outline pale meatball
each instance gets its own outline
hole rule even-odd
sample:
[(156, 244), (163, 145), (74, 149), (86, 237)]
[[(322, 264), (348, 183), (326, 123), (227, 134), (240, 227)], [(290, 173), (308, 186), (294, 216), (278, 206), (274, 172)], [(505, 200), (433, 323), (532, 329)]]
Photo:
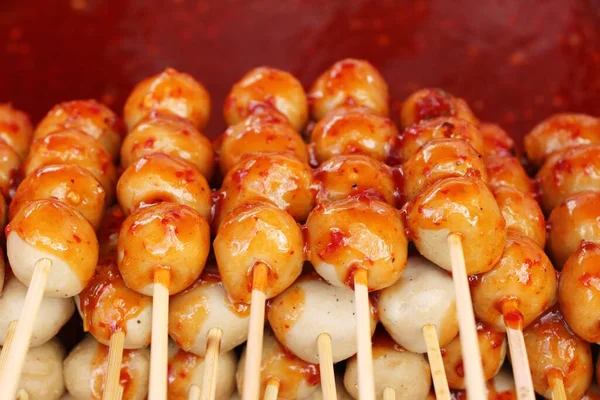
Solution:
[[(375, 398), (379, 400), (383, 399), (383, 392), (386, 387), (394, 390), (396, 400), (426, 400), (429, 394), (431, 383), (430, 367), (424, 355), (412, 353), (395, 344), (384, 332), (377, 332), (373, 339), (373, 370), (375, 382)], [(357, 357), (353, 357), (347, 363), (344, 378), (344, 385), (346, 389), (354, 399), (358, 399), (358, 372)]]
[(43, 199), (56, 199), (68, 205), (83, 215), (95, 229), (99, 227), (106, 203), (106, 193), (102, 186), (90, 172), (76, 165), (69, 164), (61, 165), (48, 165), (39, 169), (27, 176), (19, 186), (11, 202), (9, 212), (9, 219), (13, 218), (20, 209), (33, 201)]
[(556, 273), (550, 261), (541, 248), (530, 239), (513, 230), (509, 230), (505, 247), (501, 258), (493, 269), (484, 274), (478, 276), (470, 282), (475, 316), (498, 331), (505, 331), (507, 326), (514, 329), (524, 328), (543, 313), (557, 301), (557, 280)]
[(16, 277), (22, 282), (29, 285), (37, 262), (44, 258), (48, 259), (52, 262), (44, 294), (51, 297), (71, 297), (79, 293), (87, 284), (93, 275), (98, 257), (98, 244), (94, 230), (90, 224), (81, 214), (59, 201), (47, 199), (34, 201), (22, 208), (15, 216), (6, 229), (8, 258)]
[(74, 129), (79, 130), (98, 141), (112, 156), (114, 160), (118, 157), (122, 139), (125, 134), (125, 126), (122, 120), (112, 111), (106, 106), (92, 99), (87, 100), (78, 100), (61, 103), (52, 108), (40, 122), (34, 132), (34, 139), (42, 138), (55, 131), (66, 129)]
[(241, 205), (255, 201), (265, 201), (270, 202), (288, 213), (298, 221), (303, 222), (314, 206), (315, 200), (312, 171), (309, 165), (299, 160), (293, 155), (285, 153), (275, 153), (271, 154), (260, 154), (246, 157), (232, 168), (225, 177), (221, 186), (219, 204), (215, 218), (217, 225), (226, 214)]
[(484, 147), (484, 156), (497, 155), (512, 155), (515, 151), (515, 143), (508, 133), (498, 125), (490, 123), (481, 123), (479, 127), (483, 139)]
[(249, 305), (245, 303), (235, 303), (230, 300), (222, 284), (221, 279), (216, 268), (207, 267), (199, 280), (186, 290), (170, 298), (169, 305), (169, 334), (178, 346), (184, 350), (203, 357), (207, 349), (209, 331), (213, 328), (218, 328), (222, 330), (220, 349), (221, 353), (228, 352), (247, 340), (249, 324)]
[(487, 182), (487, 173), (482, 156), (466, 141), (459, 139), (449, 139), (442, 138), (431, 140), (419, 148), (403, 165), (404, 189), (406, 193), (407, 200), (412, 200), (425, 186), (444, 178), (454, 176), (464, 176), (469, 177)]
[(285, 117), (270, 114), (266, 117), (262, 115), (253, 115), (242, 121), (228, 128), (216, 143), (220, 168), (223, 176), (245, 156), (258, 153), (287, 152), (293, 154), (301, 161), (308, 162), (309, 158), (307, 147), (302, 138), (285, 119)]
[[(69, 320), (74, 312), (75, 308), (71, 299), (47, 297), (43, 297), (39, 310), (35, 318), (32, 333), (30, 344), (31, 347), (39, 346), (45, 343), (55, 336), (59, 331)], [(0, 345), (4, 345), (8, 331), (10, 322), (19, 320), (27, 292), (27, 287), (17, 279), (9, 275), (6, 279), (0, 300)]]
[(466, 102), (462, 99), (454, 96), (444, 90), (435, 88), (425, 88), (415, 91), (404, 101), (400, 110), (400, 119), (401, 123), (404, 128), (424, 120), (428, 120), (443, 117), (456, 117), (478, 125), (478, 121)]
[[(492, 194), (484, 182), (479, 180), (462, 177), (450, 177), (436, 182), (423, 189), (407, 206), (406, 222), (412, 239), (420, 253), (431, 261), (448, 271), (451, 271), (450, 251), (447, 238), (452, 233), (459, 234), (462, 239), (464, 256), (468, 275), (482, 273), (490, 270), (501, 257), (506, 237), (505, 221)], [(469, 245), (477, 242), (477, 246)]]
[(179, 72), (172, 68), (167, 68), (162, 72), (147, 78), (136, 85), (130, 94), (125, 104), (124, 111), (124, 118), (127, 128), (131, 131), (137, 123), (153, 111), (159, 111), (168, 112), (190, 120), (197, 129), (201, 130), (206, 126), (209, 119), (211, 107), (210, 95), (203, 85), (188, 74)]
[(151, 340), (152, 312), (152, 298), (138, 293), (128, 288), (118, 270), (115, 254), (99, 259), (96, 272), (88, 285), (74, 300), (84, 324), (84, 331), (91, 333), (97, 341), (108, 346), (113, 332), (120, 331), (124, 333), (124, 348), (129, 349), (141, 348), (149, 345)]
[(300, 82), (290, 73), (266, 66), (262, 66), (253, 69), (246, 73), (239, 81), (235, 83), (226, 97), (223, 112), (227, 125), (235, 125), (253, 113), (255, 106), (271, 107), (284, 114), (296, 131), (301, 131), (305, 126), (308, 120), (308, 108), (306, 94)]
[(427, 353), (427, 348), (422, 331), (424, 325), (431, 324), (436, 328), (440, 346), (445, 347), (458, 333), (458, 324), (456, 310), (456, 297), (452, 278), (444, 271), (423, 257), (416, 255), (408, 258), (406, 270), (397, 282), (393, 285), (380, 291), (378, 299), (379, 317), (382, 324), (394, 340), (404, 348), (415, 353)]
[(187, 206), (199, 213), (206, 221), (210, 221), (211, 217), (212, 193), (206, 178), (190, 163), (177, 157), (173, 157), (160, 153), (145, 155), (129, 166), (122, 174), (117, 185), (117, 198), (125, 214), (129, 215), (137, 208), (163, 202), (171, 202)]
[(107, 210), (101, 222), (101, 224), (98, 230), (97, 236), (99, 244), (99, 255), (102, 256), (117, 252), (117, 247), (119, 234), (122, 224), (126, 217), (119, 205), (115, 205)]
[(208, 223), (194, 210), (184, 205), (165, 202), (145, 207), (132, 214), (123, 222), (118, 241), (118, 262), (119, 270), (127, 286), (135, 291), (149, 296), (153, 296), (153, 288), (155, 271), (161, 268), (166, 269), (170, 272), (169, 294), (173, 295), (190, 286), (200, 275), (203, 271), (210, 247), (210, 235)]
[(12, 147), (11, 147), (6, 143), (0, 140), (0, 194), (7, 199), (11, 198), (21, 179), (22, 172), (20, 168), (22, 160)]
[[(274, 333), (279, 342), (303, 360), (312, 363), (319, 363), (319, 358), (317, 345), (318, 337), (322, 334), (328, 334), (331, 339), (332, 354), (333, 364), (344, 360), (356, 354), (357, 348), (356, 330), (357, 320), (355, 314), (354, 293), (347, 288), (334, 286), (327, 283), (314, 272), (300, 277), (295, 283), (278, 296), (270, 300), (267, 309), (267, 318)], [(371, 333), (373, 333), (377, 323), (373, 308), (371, 306)]]
[(191, 163), (208, 179), (212, 177), (214, 165), (214, 152), (210, 140), (200, 133), (190, 121), (178, 116), (166, 113), (152, 112), (135, 126), (124, 139), (120, 152), (121, 156), (121, 165), (126, 168), (143, 156), (154, 153), (162, 153), (172, 156), (177, 156)]
[[(169, 400), (187, 400), (190, 387), (193, 384), (201, 388), (203, 380), (205, 364), (203, 358), (179, 349), (172, 341), (169, 341), (169, 346), (168, 391), (167, 395)], [(235, 377), (237, 358), (234, 351), (220, 353), (216, 369), (216, 384), (215, 399), (220, 400), (230, 400), (235, 389)]]
[(534, 181), (528, 176), (520, 162), (516, 157), (504, 155), (494, 155), (485, 157), (485, 165), (487, 172), (489, 186), (493, 188), (503, 185), (512, 187), (526, 193), (537, 196), (537, 187)]
[(318, 205), (307, 218), (306, 227), (308, 258), (317, 272), (331, 284), (337, 286), (354, 288), (354, 276), (357, 268), (364, 268), (367, 272), (367, 282), (363, 282), (370, 291), (379, 290), (392, 285), (399, 279), (406, 266), (408, 242), (400, 212), (384, 202), (364, 194), (322, 205)]
[[(304, 399), (312, 395), (316, 390), (320, 382), (319, 366), (302, 360), (290, 353), (277, 341), (272, 333), (267, 329), (264, 333), (262, 357), (261, 359), (260, 388), (260, 393), (264, 393), (267, 381), (271, 378), (279, 379), (280, 384), (278, 398), (282, 400)], [(246, 354), (246, 349), (244, 349), (238, 367), (236, 374), (236, 379), (238, 391), (242, 392)]]
[(466, 141), (474, 148), (477, 153), (483, 154), (483, 140), (481, 134), (476, 126), (465, 120), (449, 117), (443, 117), (424, 121), (410, 126), (404, 130), (399, 139), (399, 153), (402, 161), (407, 161), (423, 145), (434, 139), (446, 138), (459, 139)]
[(348, 58), (337, 62), (319, 76), (313, 84), (309, 92), (309, 102), (313, 119), (318, 121), (331, 111), (341, 106), (364, 106), (372, 109), (374, 113), (386, 117), (389, 113), (389, 99), (388, 86), (380, 72), (368, 61)]
[[(93, 400), (100, 399), (104, 390), (104, 379), (108, 366), (108, 356), (109, 348), (97, 342), (88, 334), (70, 353), (64, 361), (64, 379), (66, 387), (71, 396), (78, 400)], [(124, 387), (123, 400), (144, 400), (148, 394), (148, 385), (150, 365), (150, 352), (148, 348), (133, 350), (124, 350), (120, 372), (120, 384)]]
[[(495, 330), (479, 321), (477, 328), (478, 345), (480, 350), (484, 376), (485, 380), (490, 380), (498, 373), (504, 362), (506, 354), (507, 346), (506, 334)], [(450, 388), (455, 389), (465, 389), (465, 373), (463, 363), (462, 349), (459, 335), (455, 339), (441, 349), (447, 380)]]
[(573, 331), (582, 338), (592, 343), (600, 342), (600, 296), (600, 246), (594, 243), (584, 242), (566, 262), (560, 275), (558, 290), (558, 296), (562, 313), (565, 319)]
[(311, 142), (313, 143), (316, 160), (321, 163), (337, 155), (348, 154), (361, 154), (369, 156), (381, 162), (386, 162), (392, 155), (396, 139), (399, 133), (395, 125), (391, 119), (376, 114), (370, 109), (366, 107), (346, 107), (335, 109), (329, 113), (315, 125), (311, 133)]
[(506, 228), (514, 229), (533, 240), (543, 249), (546, 242), (546, 222), (542, 211), (539, 204), (531, 194), (519, 190), (513, 187), (501, 185), (496, 187), (492, 188), (493, 193), (503, 217), (506, 222)]
[(376, 197), (380, 197), (392, 206), (398, 206), (401, 202), (401, 173), (397, 168), (393, 169), (378, 161), (368, 156), (362, 155), (340, 155), (333, 157), (319, 166), (314, 172), (315, 185), (317, 189), (316, 198), (317, 203), (328, 203), (363, 193), (367, 193)]
[(595, 242), (600, 244), (600, 226), (598, 223), (600, 216), (600, 192), (583, 191), (570, 196), (562, 203), (553, 209), (548, 220), (548, 246), (547, 251), (557, 269), (561, 269), (571, 255), (576, 252), (581, 243), (585, 241)]
[(568, 149), (563, 152), (554, 154), (548, 158), (536, 176), (540, 188), (542, 209), (548, 213), (554, 208), (561, 204), (565, 199), (574, 193), (587, 190), (596, 191), (600, 191), (600, 144), (592, 144)]
[(30, 120), (26, 113), (16, 109), (9, 103), (0, 103), (0, 139), (6, 143), (18, 154), (21, 159), (24, 159), (28, 153), (31, 140), (33, 133), (33, 128)]
[(276, 296), (292, 284), (301, 273), (304, 260), (303, 250), (304, 246), (302, 231), (293, 218), (287, 213), (268, 203), (259, 202), (240, 206), (225, 216), (219, 228), (213, 245), (218, 268), (225, 288), (231, 299), (236, 302), (250, 303), (252, 287), (252, 272), (257, 263), (264, 263), (268, 268), (268, 275), (265, 295), (267, 299)]
[(575, 146), (596, 143), (600, 143), (600, 119), (585, 114), (567, 113), (553, 115), (536, 125), (524, 138), (524, 145), (528, 158), (533, 165), (537, 167), (541, 166), (544, 162), (551, 154), (562, 151)]
[(553, 399), (552, 392), (549, 385), (549, 380), (553, 374), (562, 379), (568, 399), (580, 399), (592, 382), (594, 369), (590, 344), (573, 333), (564, 321), (558, 309), (553, 309), (534, 322), (523, 331), (525, 346), (528, 357), (535, 391), (547, 399)]

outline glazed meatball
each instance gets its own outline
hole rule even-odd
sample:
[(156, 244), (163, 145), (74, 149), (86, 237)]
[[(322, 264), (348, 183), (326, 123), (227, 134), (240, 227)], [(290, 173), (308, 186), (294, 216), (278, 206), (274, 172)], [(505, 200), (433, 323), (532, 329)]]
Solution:
[(348, 58), (337, 62), (317, 78), (309, 92), (309, 102), (313, 119), (318, 121), (331, 111), (341, 106), (364, 106), (372, 109), (374, 113), (386, 117), (389, 113), (389, 101), (388, 86), (380, 72), (368, 61)]
[(541, 122), (532, 129), (524, 138), (524, 145), (528, 158), (533, 165), (537, 167), (541, 166), (548, 157), (554, 153), (562, 151), (575, 146), (596, 143), (600, 143), (600, 119), (584, 114), (564, 113), (554, 115)]
[(204, 86), (188, 74), (179, 72), (171, 68), (167, 68), (162, 72), (145, 79), (136, 85), (127, 99), (124, 109), (124, 118), (127, 128), (131, 131), (137, 123), (153, 111), (161, 111), (171, 113), (190, 120), (198, 130), (202, 130), (207, 124), (209, 118), (211, 106), (210, 96)]
[(453, 117), (462, 119), (477, 125), (478, 121), (465, 101), (437, 88), (425, 88), (412, 93), (403, 103), (400, 112), (400, 120), (403, 127), (406, 128), (421, 121), (433, 119), (441, 117)]
[(495, 155), (485, 157), (485, 165), (488, 177), (488, 183), (490, 187), (494, 188), (502, 185), (509, 186), (526, 193), (537, 196), (537, 188), (535, 182), (528, 176), (520, 162), (516, 157), (503, 155)]
[(105, 214), (98, 230), (97, 236), (99, 243), (99, 255), (102, 256), (117, 252), (117, 246), (119, 234), (122, 224), (126, 217), (118, 204), (108, 209)]
[(487, 156), (500, 155), (512, 155), (515, 151), (515, 143), (508, 133), (498, 125), (490, 123), (481, 123), (479, 127), (484, 146), (483, 155)]
[(33, 128), (29, 118), (26, 113), (16, 109), (9, 103), (0, 104), (0, 139), (9, 145), (19, 156), (22, 160), (26, 157), (29, 151), (29, 146), (33, 133)]
[(6, 198), (4, 199), (10, 199), (13, 195), (21, 179), (22, 172), (20, 167), (21, 165), (21, 159), (17, 153), (6, 143), (0, 140), (0, 194)]
[(308, 108), (306, 94), (300, 82), (290, 73), (264, 66), (255, 68), (246, 73), (239, 81), (235, 83), (225, 99), (224, 110), (224, 119), (228, 125), (234, 125), (251, 115), (257, 106), (273, 108), (284, 115), (296, 131), (302, 131), (308, 120)]

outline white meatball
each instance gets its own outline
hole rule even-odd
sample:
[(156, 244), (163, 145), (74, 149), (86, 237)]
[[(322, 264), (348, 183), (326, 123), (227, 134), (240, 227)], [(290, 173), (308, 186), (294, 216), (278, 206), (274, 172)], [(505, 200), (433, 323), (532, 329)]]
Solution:
[[(30, 346), (40, 346), (55, 336), (62, 327), (71, 317), (75, 308), (71, 299), (59, 298), (43, 297), (40, 307), (34, 322)], [(6, 281), (0, 300), (0, 345), (4, 345), (8, 328), (11, 321), (19, 319), (28, 288), (17, 279), (11, 276)]]
[[(331, 338), (332, 356), (334, 364), (355, 355), (357, 350), (356, 329), (357, 320), (355, 315), (354, 292), (346, 287), (331, 286), (316, 274), (303, 275), (289, 288), (277, 297), (269, 301), (267, 317), (275, 335), (280, 342), (297, 356), (305, 361), (318, 364), (319, 360), (317, 345), (317, 341), (320, 334), (325, 333), (329, 334)], [(371, 312), (371, 333), (375, 331), (376, 324), (375, 315)]]
[(458, 324), (456, 314), (456, 299), (453, 282), (449, 274), (426, 259), (420, 256), (410, 256), (408, 260), (406, 270), (400, 279), (393, 285), (379, 292), (379, 311), (380, 319), (383, 325), (395, 341), (408, 350), (417, 353), (425, 353), (427, 349), (422, 332), (423, 325), (430, 324), (435, 325), (442, 348), (458, 335)]
[[(108, 348), (98, 342), (91, 336), (87, 335), (71, 352), (64, 361), (64, 379), (67, 390), (76, 400), (95, 400), (102, 398), (104, 377), (108, 366)], [(132, 400), (145, 400), (148, 393), (148, 386), (150, 362), (150, 352), (148, 348), (134, 350), (124, 350), (119, 383), (124, 387), (123, 399)]]

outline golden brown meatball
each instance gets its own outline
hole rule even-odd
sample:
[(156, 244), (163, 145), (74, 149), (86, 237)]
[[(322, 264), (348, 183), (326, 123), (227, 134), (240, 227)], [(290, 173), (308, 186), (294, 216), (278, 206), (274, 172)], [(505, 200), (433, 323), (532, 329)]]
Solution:
[(193, 164), (209, 181), (212, 176), (214, 164), (214, 154), (210, 140), (200, 133), (189, 120), (175, 115), (157, 112), (151, 112), (148, 116), (141, 120), (124, 139), (121, 149), (121, 165), (126, 168), (144, 155), (155, 153), (162, 153), (172, 156), (177, 156)]
[(316, 206), (307, 219), (306, 227), (308, 258), (317, 272), (331, 284), (342, 287), (347, 286), (354, 288), (354, 274), (359, 267), (367, 270), (367, 279), (366, 286), (371, 290), (379, 290), (392, 285), (397, 281), (406, 267), (408, 242), (400, 212), (388, 204), (366, 194), (356, 196)]
[(318, 121), (331, 111), (341, 106), (364, 106), (372, 109), (374, 113), (386, 117), (389, 113), (389, 101), (388, 86), (380, 72), (368, 61), (348, 58), (337, 62), (318, 77), (309, 91), (309, 102), (313, 119)]
[(300, 160), (307, 163), (309, 159), (307, 147), (302, 138), (282, 117), (274, 115), (253, 115), (242, 121), (229, 127), (218, 141), (219, 163), (223, 176), (246, 155), (258, 153), (281, 152), (289, 152), (295, 155)]
[(580, 399), (591, 384), (594, 370), (590, 344), (580, 338), (572, 332), (563, 319), (558, 308), (554, 308), (529, 325), (524, 331), (525, 346), (529, 361), (535, 391), (547, 399), (553, 399), (552, 392), (549, 384), (549, 380), (556, 377), (562, 379), (567, 397), (574, 400)]
[(34, 133), (34, 139), (42, 138), (53, 132), (58, 130), (71, 129), (79, 130), (95, 139), (112, 155), (115, 160), (118, 156), (122, 139), (125, 134), (125, 126), (122, 120), (106, 106), (94, 100), (78, 100), (61, 103), (52, 108), (40, 122), (37, 127)]
[(63, 202), (81, 213), (92, 225), (96, 230), (99, 226), (104, 212), (106, 200), (105, 192), (103, 188), (90, 172), (76, 165), (70, 164), (63, 165), (48, 165), (39, 169), (27, 176), (19, 186), (10, 205), (9, 216), (11, 220), (21, 208), (35, 200), (52, 198)]
[(172, 68), (167, 68), (162, 72), (145, 79), (136, 85), (127, 99), (124, 109), (124, 119), (128, 130), (132, 130), (135, 125), (152, 111), (162, 111), (171, 113), (190, 120), (198, 130), (202, 130), (208, 122), (211, 106), (210, 96), (204, 86), (188, 74), (179, 72)]
[(323, 163), (314, 171), (315, 184), (317, 191), (316, 197), (317, 203), (326, 203), (347, 198), (347, 197), (363, 193), (368, 193), (373, 196), (378, 196), (393, 206), (400, 205), (400, 193), (394, 178), (400, 179), (400, 171), (394, 170), (370, 157), (363, 155), (341, 155), (334, 157)]
[(427, 120), (409, 127), (402, 132), (399, 142), (401, 159), (406, 162), (420, 147), (433, 139), (442, 138), (462, 139), (470, 144), (479, 154), (483, 154), (483, 140), (479, 131), (476, 126), (465, 120), (449, 117), (436, 118), (438, 119)]
[(117, 251), (117, 245), (119, 234), (122, 224), (126, 217), (119, 205), (115, 205), (107, 210), (101, 222), (97, 235), (100, 250), (99, 251), (100, 257)]
[(22, 172), (20, 167), (22, 161), (18, 154), (6, 143), (0, 140), (0, 195), (4, 196), (6, 200), (11, 198), (21, 179)]
[(253, 113), (256, 107), (270, 107), (276, 109), (287, 118), (296, 131), (301, 131), (307, 123), (308, 115), (307, 97), (301, 83), (290, 73), (269, 67), (264, 66), (255, 68), (246, 73), (239, 81), (235, 83), (225, 99), (224, 110), (224, 117), (227, 124), (232, 125), (237, 124)]
[(471, 289), (475, 316), (498, 331), (505, 331), (507, 325), (515, 329), (526, 327), (556, 302), (557, 294), (557, 282), (556, 272), (541, 248), (530, 239), (513, 230), (508, 230), (507, 240), (502, 257), (496, 265), (488, 272), (478, 276), (471, 280)]
[(425, 186), (444, 178), (454, 176), (464, 176), (469, 177), (487, 182), (487, 175), (482, 156), (466, 141), (459, 139), (440, 139), (431, 140), (419, 148), (403, 165), (404, 187), (408, 201), (412, 200)]
[(321, 163), (336, 155), (349, 154), (363, 154), (372, 157), (381, 162), (386, 162), (392, 155), (394, 145), (399, 132), (391, 119), (376, 114), (370, 109), (366, 107), (345, 107), (335, 109), (329, 113), (314, 126), (311, 135), (311, 139), (317, 161)]
[(526, 193), (537, 196), (537, 188), (535, 182), (528, 176), (520, 162), (516, 157), (504, 155), (494, 155), (485, 157), (485, 165), (488, 176), (488, 185), (493, 188), (503, 185), (512, 187)]
[(225, 288), (233, 301), (238, 302), (249, 303), (251, 299), (252, 283), (252, 270), (259, 262), (267, 265), (268, 269), (267, 288), (265, 293), (267, 299), (276, 296), (292, 284), (301, 273), (304, 259), (303, 250), (304, 243), (301, 229), (290, 215), (269, 203), (259, 202), (240, 206), (225, 216), (220, 225), (214, 243), (214, 250), (220, 274)]
[(596, 191), (600, 191), (600, 144), (591, 144), (571, 148), (559, 153), (554, 154), (548, 158), (536, 176), (538, 182), (541, 195), (541, 202), (543, 210), (548, 213), (554, 208), (561, 204), (566, 198), (575, 193), (587, 190)]
[(449, 93), (437, 88), (425, 88), (412, 93), (403, 103), (400, 112), (400, 120), (403, 127), (406, 128), (421, 121), (443, 117), (454, 117), (462, 119), (477, 125), (478, 121), (467, 104), (463, 99), (454, 96)]
[[(464, 254), (468, 275), (489, 271), (501, 257), (506, 236), (504, 219), (492, 194), (483, 181), (464, 177), (450, 177), (436, 182), (425, 188), (407, 205), (406, 221), (410, 236), (420, 253), (431, 261), (448, 271), (451, 271), (450, 252), (447, 238), (452, 233), (458, 233), (462, 238)], [(477, 246), (469, 245), (477, 242)]]
[(29, 146), (33, 133), (33, 128), (29, 118), (26, 113), (16, 109), (9, 103), (0, 104), (0, 139), (6, 143), (23, 159), (25, 158), (29, 151)]
[(554, 115), (541, 122), (532, 129), (524, 138), (524, 145), (528, 158), (533, 165), (537, 167), (541, 166), (548, 157), (553, 153), (563, 151), (569, 148), (580, 145), (596, 143), (600, 143), (600, 119), (585, 114), (565, 113)]
[(270, 154), (260, 154), (246, 157), (232, 168), (224, 178), (220, 192), (218, 211), (215, 216), (216, 227), (226, 214), (241, 205), (255, 201), (265, 201), (270, 202), (288, 213), (298, 221), (303, 222), (313, 208), (315, 201), (315, 196), (312, 186), (313, 182), (312, 171), (309, 166), (292, 155), (287, 153), (274, 153)]
[(506, 228), (514, 229), (531, 239), (543, 249), (546, 242), (546, 223), (543, 212), (534, 197), (530, 194), (519, 190), (510, 186), (501, 185), (493, 188), (491, 188), (499, 208), (506, 223)]
[(194, 210), (184, 205), (165, 202), (139, 209), (128, 217), (123, 223), (118, 240), (118, 261), (119, 269), (127, 286), (138, 292), (149, 296), (153, 295), (154, 272), (161, 268), (168, 269), (170, 273), (169, 295), (175, 294), (190, 286), (201, 274), (207, 258), (210, 247), (210, 236), (208, 223)]
[(182, 159), (159, 153), (144, 156), (128, 167), (121, 176), (117, 185), (117, 195), (120, 205), (127, 216), (137, 208), (161, 202), (172, 202), (188, 206), (200, 214), (206, 221), (210, 221), (211, 215), (211, 191), (208, 183), (202, 174), (191, 164)]
[(481, 123), (479, 127), (483, 139), (484, 147), (484, 156), (499, 155), (512, 155), (515, 150), (515, 143), (508, 133), (498, 125), (490, 123)]

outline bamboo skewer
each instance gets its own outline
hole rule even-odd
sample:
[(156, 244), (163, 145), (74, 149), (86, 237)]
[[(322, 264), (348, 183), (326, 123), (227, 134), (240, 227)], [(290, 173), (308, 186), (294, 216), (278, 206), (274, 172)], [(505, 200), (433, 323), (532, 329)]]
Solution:
[(324, 400), (336, 400), (337, 396), (333, 363), (331, 343), (331, 338), (329, 334), (325, 333), (321, 333), (317, 339), (320, 373), (321, 383)]
[(168, 309), (170, 278), (170, 270), (163, 268), (159, 268), (154, 272), (153, 297), (153, 305), (152, 320), (150, 377), (149, 400), (167, 400), (167, 376), (168, 354)]
[(221, 339), (223, 331), (219, 328), (212, 328), (208, 333), (208, 339), (207, 348), (204, 360), (204, 373), (200, 398), (203, 400), (214, 400), (216, 392), (217, 372), (218, 362), (221, 344)]
[(362, 400), (374, 400), (375, 392), (374, 386), (373, 367), (372, 349), (370, 319), (370, 304), (368, 295), (367, 278), (367, 270), (363, 268), (356, 269), (354, 277), (354, 284), (355, 300), (357, 323), (357, 343), (358, 347), (357, 356), (358, 366), (359, 398)]
[(422, 329), (423, 334), (427, 348), (427, 353), (435, 392), (437, 400), (450, 400), (450, 391), (442, 358), (437, 332), (435, 326), (427, 323)]
[(121, 331), (117, 331), (112, 334), (109, 345), (108, 366), (104, 381), (104, 391), (102, 399), (105, 400), (118, 400), (118, 395), (120, 384), (120, 373), (124, 344), (125, 334)]

